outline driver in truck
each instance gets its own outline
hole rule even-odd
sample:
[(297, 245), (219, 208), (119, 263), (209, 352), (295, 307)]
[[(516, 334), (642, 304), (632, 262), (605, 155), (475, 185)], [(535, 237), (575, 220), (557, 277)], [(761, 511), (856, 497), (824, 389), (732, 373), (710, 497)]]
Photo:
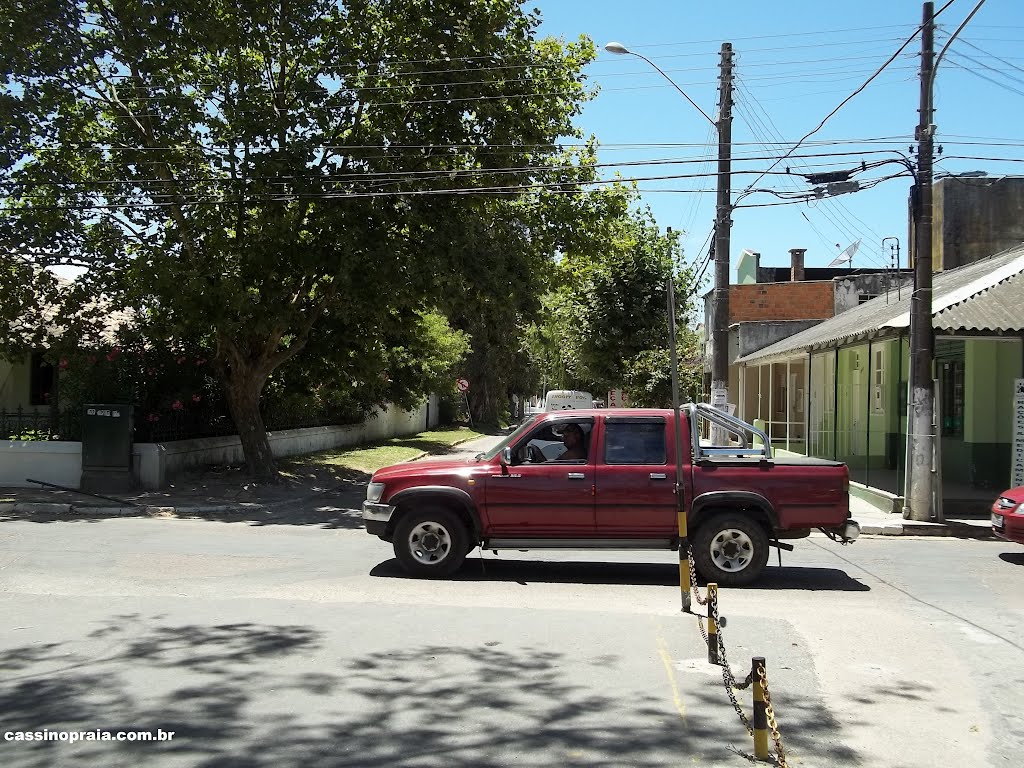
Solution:
[(582, 460), (586, 459), (586, 451), (584, 445), (584, 437), (582, 428), (577, 424), (571, 423), (565, 426), (562, 436), (563, 443), (567, 449), (557, 457), (559, 461), (566, 460)]

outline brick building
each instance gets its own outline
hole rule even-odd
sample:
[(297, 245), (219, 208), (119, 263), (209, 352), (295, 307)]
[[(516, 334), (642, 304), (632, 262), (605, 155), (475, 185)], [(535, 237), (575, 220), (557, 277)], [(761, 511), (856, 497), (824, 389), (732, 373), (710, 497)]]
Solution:
[[(737, 269), (737, 283), (729, 286), (729, 399), (739, 417), (748, 421), (762, 419), (775, 439), (803, 440), (802, 382), (806, 374), (800, 363), (768, 369), (746, 369), (735, 366), (736, 360), (807, 329), (881, 295), (892, 294), (893, 302), (912, 280), (911, 270), (900, 270), (896, 273), (874, 270), (835, 267), (805, 268), (806, 249), (790, 249), (790, 267), (761, 267), (759, 254), (749, 251), (742, 252)], [(713, 291), (705, 295), (705, 327), (712, 327)], [(705, 390), (710, 388), (710, 346), (714, 339), (708, 336), (705, 360)]]

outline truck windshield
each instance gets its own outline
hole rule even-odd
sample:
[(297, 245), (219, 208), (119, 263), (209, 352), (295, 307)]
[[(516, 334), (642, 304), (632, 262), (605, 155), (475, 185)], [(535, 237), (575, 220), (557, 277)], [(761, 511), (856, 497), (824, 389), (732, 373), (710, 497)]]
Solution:
[(489, 450), (483, 453), (477, 455), (476, 459), (484, 459), (489, 460), (498, 456), (505, 447), (510, 445), (533, 426), (540, 416), (540, 414), (536, 414), (524, 420), (512, 433), (505, 438)]

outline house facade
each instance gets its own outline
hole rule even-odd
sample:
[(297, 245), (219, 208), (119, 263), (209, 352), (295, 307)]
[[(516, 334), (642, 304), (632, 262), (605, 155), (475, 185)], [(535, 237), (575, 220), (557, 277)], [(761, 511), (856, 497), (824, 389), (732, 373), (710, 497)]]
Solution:
[[(805, 384), (809, 362), (806, 358), (795, 357), (771, 366), (742, 366), (736, 361), (809, 329), (878, 297), (893, 301), (907, 293), (912, 276), (910, 270), (885, 271), (845, 268), (804, 268), (805, 249), (791, 249), (791, 267), (760, 267), (758, 254), (744, 250), (738, 265), (738, 283), (729, 287), (729, 400), (739, 417), (749, 422), (758, 421), (776, 444), (802, 452), (808, 440), (807, 414), (808, 392)], [(713, 294), (705, 296), (706, 321), (711, 322)], [(706, 380), (711, 376), (706, 364)]]
[[(910, 296), (906, 291), (900, 298), (879, 296), (790, 337), (736, 358), (739, 380), (766, 380), (787, 389), (776, 398), (773, 415), (786, 408), (787, 426), (800, 425), (803, 435), (768, 424), (773, 443), (808, 455), (841, 460), (850, 465), (851, 480), (901, 496), (905, 477), (906, 399), (909, 364)], [(992, 257), (937, 273), (933, 278), (932, 323), (935, 334), (934, 372), (936, 426), (940, 459), (937, 465), (945, 498), (966, 498), (1003, 489), (1010, 483), (1010, 462), (1013, 440), (1011, 410), (1014, 380), (1024, 377), (1024, 314), (1018, 310), (1024, 300), (1024, 249), (1024, 244)], [(740, 415), (749, 420), (750, 410)]]

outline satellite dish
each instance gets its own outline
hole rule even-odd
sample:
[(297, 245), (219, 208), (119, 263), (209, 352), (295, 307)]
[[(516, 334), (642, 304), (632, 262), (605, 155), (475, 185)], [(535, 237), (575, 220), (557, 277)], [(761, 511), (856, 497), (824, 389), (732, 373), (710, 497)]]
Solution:
[(852, 260), (853, 256), (857, 251), (862, 240), (859, 239), (853, 243), (839, 253), (835, 259), (827, 267), (837, 267), (846, 264), (852, 267)]

